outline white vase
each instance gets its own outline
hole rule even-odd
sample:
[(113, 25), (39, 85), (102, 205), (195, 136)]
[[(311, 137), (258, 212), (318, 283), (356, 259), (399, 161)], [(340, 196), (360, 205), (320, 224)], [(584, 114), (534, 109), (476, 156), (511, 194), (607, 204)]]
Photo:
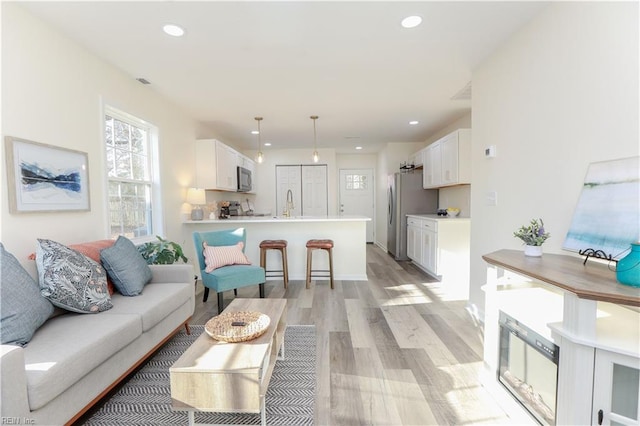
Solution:
[(525, 256), (534, 257), (541, 257), (542, 255), (542, 246), (539, 246), (525, 245), (525, 249), (524, 252)]

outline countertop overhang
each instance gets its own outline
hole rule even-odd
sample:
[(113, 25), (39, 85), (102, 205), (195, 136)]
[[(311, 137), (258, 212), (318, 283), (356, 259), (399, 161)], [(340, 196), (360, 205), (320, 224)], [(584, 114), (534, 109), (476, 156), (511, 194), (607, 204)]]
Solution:
[(545, 254), (541, 257), (525, 257), (522, 251), (514, 250), (500, 250), (481, 256), (487, 263), (525, 275), (575, 294), (580, 298), (632, 306), (640, 306), (640, 288), (624, 285), (617, 282), (614, 271), (610, 270), (607, 265), (591, 260), (583, 266), (583, 259), (572, 256), (557, 254)]

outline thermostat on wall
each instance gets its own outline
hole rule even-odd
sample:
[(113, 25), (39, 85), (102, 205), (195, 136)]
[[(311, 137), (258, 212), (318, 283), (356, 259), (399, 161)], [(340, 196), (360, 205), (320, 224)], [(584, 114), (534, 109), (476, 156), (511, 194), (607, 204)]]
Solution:
[(496, 157), (496, 146), (494, 145), (488, 146), (490, 147), (485, 148), (485, 157), (487, 158), (491, 158)]

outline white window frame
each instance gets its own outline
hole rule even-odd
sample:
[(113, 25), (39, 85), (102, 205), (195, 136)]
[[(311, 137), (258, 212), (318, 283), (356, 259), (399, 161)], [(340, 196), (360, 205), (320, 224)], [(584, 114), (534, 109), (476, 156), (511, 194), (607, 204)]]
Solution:
[(164, 235), (162, 210), (160, 176), (159, 169), (159, 132), (157, 127), (150, 123), (114, 107), (104, 104), (101, 118), (102, 130), (103, 158), (104, 174), (105, 201), (106, 235), (111, 237), (109, 198), (109, 183), (112, 179), (108, 175), (108, 168), (106, 164), (107, 159), (106, 128), (106, 117), (107, 115), (135, 126), (143, 128), (147, 131), (149, 147), (148, 161), (152, 164), (149, 165), (149, 180), (151, 187), (151, 231), (150, 235), (138, 237), (130, 238), (136, 245), (149, 241), (155, 240), (155, 235)]

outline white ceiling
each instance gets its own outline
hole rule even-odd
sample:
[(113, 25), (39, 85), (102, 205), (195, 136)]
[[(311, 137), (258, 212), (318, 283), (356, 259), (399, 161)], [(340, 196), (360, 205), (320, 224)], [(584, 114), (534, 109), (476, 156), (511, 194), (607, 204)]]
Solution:
[[(187, 111), (219, 138), (246, 148), (256, 148), (257, 137), (249, 133), (256, 128), (255, 116), (262, 116), (262, 140), (273, 143), (270, 149), (312, 146), (313, 124), (310, 115), (317, 115), (318, 147), (334, 147), (339, 152), (355, 153), (354, 146), (364, 146), (363, 152), (376, 152), (386, 142), (422, 142), (440, 128), (468, 112), (471, 101), (450, 99), (470, 82), (473, 69), (494, 50), (531, 19), (546, 3), (538, 2), (193, 2), (186, 1), (102, 2), (47, 2), (22, 2), (24, 7), (134, 78), (143, 77), (151, 82), (150, 88), (159, 92)], [(162, 33), (164, 23), (175, 23), (187, 29), (184, 38), (174, 38)], [(422, 25), (413, 29), (403, 29), (399, 22), (409, 14), (423, 17)], [(407, 125), (410, 120), (420, 120), (417, 126)]]

